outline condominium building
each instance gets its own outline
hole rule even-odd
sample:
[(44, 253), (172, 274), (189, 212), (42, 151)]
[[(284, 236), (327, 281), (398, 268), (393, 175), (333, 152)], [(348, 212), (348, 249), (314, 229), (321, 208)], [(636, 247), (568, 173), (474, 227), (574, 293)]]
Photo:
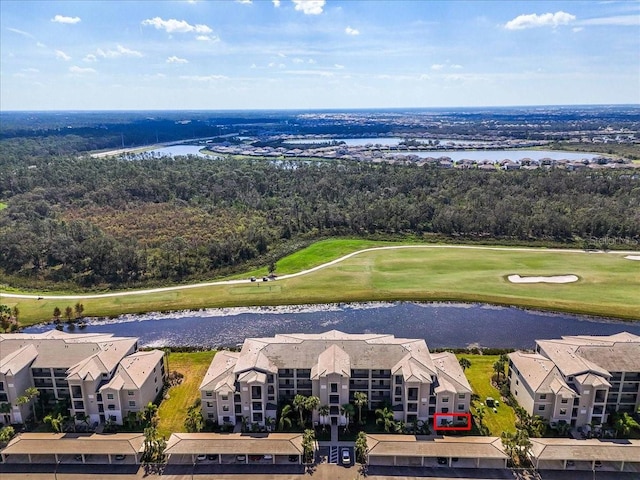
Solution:
[(535, 353), (515, 352), (509, 355), (509, 380), (510, 390), (520, 405), (531, 415), (538, 415), (552, 422), (564, 421), (573, 426), (579, 427), (589, 424), (605, 423), (612, 412), (635, 412), (640, 406), (640, 337), (626, 332), (610, 336), (568, 336), (557, 339), (536, 341)]
[(0, 334), (0, 404), (7, 404), (0, 416), (1, 423), (23, 423), (30, 414), (31, 408), (29, 404), (18, 405), (17, 400), (30, 386), (38, 389), (40, 398), (47, 403), (69, 398), (71, 415), (79, 421), (88, 418), (91, 423), (111, 421), (120, 424), (128, 413), (142, 410), (147, 403), (154, 400), (162, 390), (165, 377), (164, 356), (162, 350), (138, 351), (138, 339), (118, 337), (108, 334), (71, 334), (56, 330), (41, 334)]
[[(435, 413), (468, 413), (472, 390), (455, 356), (449, 353), (430, 353), (424, 340), (400, 338), (383, 334), (349, 334), (334, 330), (319, 334), (284, 334), (266, 338), (250, 338), (245, 341), (240, 352), (221, 351), (215, 356), (200, 386), (203, 413), (206, 418), (221, 424), (234, 424), (242, 420), (268, 426), (276, 417), (278, 406), (292, 401), (297, 394), (318, 396), (321, 405), (329, 406), (329, 416), (321, 419), (317, 411), (313, 412), (314, 422), (341, 424), (347, 422), (340, 406), (354, 402), (355, 392), (366, 392), (370, 409), (386, 404), (391, 405), (396, 419), (410, 423), (416, 420), (429, 421)], [(454, 421), (460, 417), (437, 416), (444, 421)]]

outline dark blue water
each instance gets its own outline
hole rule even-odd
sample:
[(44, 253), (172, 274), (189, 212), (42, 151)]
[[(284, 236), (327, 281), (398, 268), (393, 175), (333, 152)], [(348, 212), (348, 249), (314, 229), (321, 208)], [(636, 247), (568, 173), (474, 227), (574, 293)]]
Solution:
[[(84, 329), (75, 328), (75, 332), (97, 332), (138, 337), (142, 346), (191, 346), (214, 347), (241, 343), (247, 337), (273, 336), (277, 333), (317, 333), (333, 329), (351, 333), (388, 333), (398, 337), (423, 338), (431, 348), (476, 346), (503, 348), (533, 348), (535, 339), (556, 338), (562, 335), (607, 335), (624, 331), (640, 335), (640, 322), (625, 322), (478, 304), (417, 303), (403, 302), (399, 303), (378, 303), (213, 309), (162, 314), (124, 315), (114, 319), (92, 319)], [(25, 329), (25, 332), (42, 332), (51, 329), (53, 325), (40, 325)]]

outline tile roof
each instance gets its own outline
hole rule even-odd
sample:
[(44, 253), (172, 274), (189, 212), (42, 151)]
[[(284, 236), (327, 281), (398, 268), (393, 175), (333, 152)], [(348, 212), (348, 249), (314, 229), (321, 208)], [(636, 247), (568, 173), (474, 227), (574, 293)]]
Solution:
[(396, 456), (481, 458), (504, 459), (508, 458), (503, 448), (500, 437), (447, 437), (425, 438), (408, 435), (370, 434), (366, 436), (369, 450), (369, 456)]
[(143, 452), (144, 435), (140, 433), (94, 434), (89, 435), (85, 434), (26, 433), (22, 433), (10, 441), (2, 453), (7, 455), (16, 454), (100, 454), (105, 455), (110, 454), (115, 455), (120, 454), (131, 455)]
[(278, 455), (299, 455), (303, 454), (302, 443), (302, 433), (274, 433), (266, 434), (244, 433), (221, 434), (215, 433), (175, 433), (170, 436), (165, 450), (165, 454), (248, 454), (263, 455), (267, 454)]

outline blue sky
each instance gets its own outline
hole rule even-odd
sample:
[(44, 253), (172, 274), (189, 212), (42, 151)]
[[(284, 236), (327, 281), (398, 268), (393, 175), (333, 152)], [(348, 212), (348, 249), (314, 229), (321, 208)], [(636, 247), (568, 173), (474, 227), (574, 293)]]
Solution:
[(640, 103), (640, 1), (387, 1), (341, 0), (93, 1), (0, 1), (0, 106), (1, 110), (272, 109), (432, 107), (625, 103)]

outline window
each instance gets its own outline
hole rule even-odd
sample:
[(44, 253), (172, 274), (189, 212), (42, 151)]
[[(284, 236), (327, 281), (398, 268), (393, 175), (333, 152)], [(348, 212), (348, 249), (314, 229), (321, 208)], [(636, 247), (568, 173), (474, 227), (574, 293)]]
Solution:
[(333, 404), (337, 404), (340, 403), (339, 396), (340, 395), (330, 395), (329, 402), (329, 403)]
[(251, 395), (252, 399), (260, 399), (262, 396), (262, 387), (258, 386), (252, 386), (251, 389)]
[(0, 382), (0, 390), (4, 390), (4, 382)]
[(113, 404), (108, 404), (108, 407), (107, 405), (108, 410), (115, 410), (115, 405)]
[(107, 395), (106, 396), (108, 400), (113, 400), (114, 398), (114, 394), (112, 393), (107, 393)]
[(222, 401), (227, 401), (228, 399), (228, 395), (222, 395), (221, 398)]
[(331, 386), (331, 393), (337, 393), (338, 391), (338, 387), (337, 383), (332, 383)]
[(134, 407), (136, 406), (136, 402), (134, 401), (129, 401), (129, 407)]
[(459, 399), (463, 399), (465, 398), (465, 394), (463, 393), (464, 394), (459, 394), (458, 397)]
[(133, 391), (128, 391), (128, 396), (134, 396), (135, 392)]
[(228, 412), (229, 410), (229, 406), (227, 405), (223, 405), (222, 409), (224, 412)]
[(117, 421), (117, 417), (114, 415), (110, 415), (109, 418), (110, 421), (115, 422)]
[(563, 398), (562, 400), (561, 398), (561, 402), (562, 404), (566, 404), (568, 403), (568, 399)]
[(442, 400), (443, 403), (448, 403), (449, 399), (449, 397), (443, 397)]
[(544, 411), (545, 409), (545, 405), (539, 405), (538, 408), (539, 411)]
[(541, 400), (545, 400), (546, 398), (546, 394), (540, 394), (540, 398)]
[(445, 408), (447, 407), (443, 408), (442, 409), (442, 413), (447, 413), (449, 412), (449, 408)]
[(252, 402), (252, 409), (255, 410), (262, 410), (262, 403), (260, 402)]
[(253, 422), (262, 422), (263, 418), (262, 413), (253, 413), (252, 420), (253, 418)]
[(206, 404), (208, 408), (212, 408), (213, 406), (213, 402), (207, 402)]
[(465, 406), (464, 404), (458, 404), (457, 407), (457, 409), (461, 411), (464, 410)]
[(209, 419), (213, 419), (214, 417), (214, 413), (208, 413), (207, 416)]
[(212, 391), (205, 391), (205, 396), (210, 397), (212, 396)]
[(561, 408), (559, 412), (560, 415), (566, 415), (567, 411), (567, 409), (565, 408)]

